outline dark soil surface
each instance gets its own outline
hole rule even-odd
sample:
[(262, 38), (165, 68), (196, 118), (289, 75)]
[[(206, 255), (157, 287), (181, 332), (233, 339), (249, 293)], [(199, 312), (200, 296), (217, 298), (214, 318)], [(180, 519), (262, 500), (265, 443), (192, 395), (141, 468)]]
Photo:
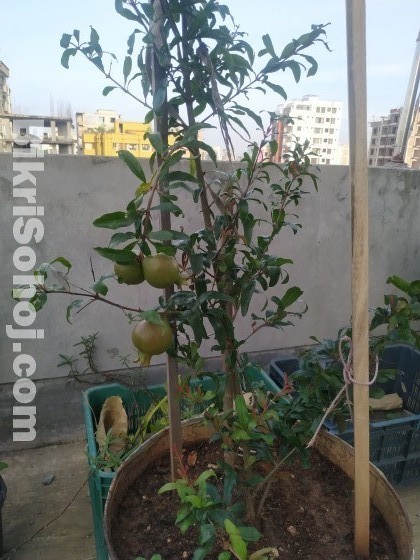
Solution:
[[(314, 450), (310, 469), (304, 469), (299, 466), (288, 467), (281, 471), (272, 486), (261, 521), (260, 529), (263, 535), (259, 542), (249, 544), (250, 551), (266, 547), (277, 547), (280, 560), (358, 560), (353, 551), (353, 482), (341, 471)], [(139, 555), (149, 560), (155, 552), (161, 554), (163, 560), (190, 560), (197, 545), (195, 528), (191, 528), (183, 536), (174, 524), (180, 501), (171, 491), (158, 496), (158, 489), (169, 480), (169, 457), (165, 456), (146, 470), (128, 493), (119, 512), (113, 540), (120, 560), (135, 560)], [(372, 508), (371, 515), (371, 548), (370, 560), (398, 560), (397, 553), (389, 531), (378, 512)], [(221, 457), (219, 448), (214, 444), (201, 443), (189, 448), (184, 455), (197, 451), (197, 461), (194, 467), (189, 467), (189, 475), (194, 478), (210, 465), (212, 469)], [(215, 560), (223, 545), (221, 542), (217, 553), (207, 559)]]

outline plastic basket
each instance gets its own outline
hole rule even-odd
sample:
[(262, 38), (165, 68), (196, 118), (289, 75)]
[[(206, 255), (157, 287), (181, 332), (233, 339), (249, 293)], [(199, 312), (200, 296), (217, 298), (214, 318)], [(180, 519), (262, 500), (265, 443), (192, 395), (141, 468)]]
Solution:
[[(134, 433), (138, 426), (138, 420), (140, 416), (146, 413), (150, 405), (164, 396), (166, 392), (164, 385), (155, 385), (134, 392), (122, 385), (116, 383), (93, 387), (83, 393), (83, 403), (87, 440), (87, 450), (89, 457), (93, 458), (97, 457), (97, 448), (95, 436), (96, 426), (102, 406), (106, 399), (111, 396), (120, 396), (128, 417), (129, 433)], [(103, 533), (103, 512), (110, 485), (115, 476), (115, 472), (108, 472), (94, 468), (90, 461), (89, 478), (89, 488), (94, 525), (94, 529), (97, 560), (108, 560), (108, 554)], [(262, 382), (269, 391), (277, 392), (278, 387), (262, 369), (253, 366), (249, 366), (245, 369), (244, 376), (250, 383)], [(215, 387), (215, 382), (210, 376), (200, 380), (191, 380), (191, 388), (200, 384), (204, 390), (210, 390)]]
[[(403, 408), (408, 413), (405, 417), (370, 423), (370, 459), (387, 477), (391, 483), (396, 484), (420, 478), (420, 352), (409, 345), (392, 345), (384, 350), (380, 358), (380, 367), (397, 369), (396, 379), (387, 387), (388, 392), (397, 392), (403, 400)], [(270, 366), (270, 376), (281, 388), (284, 383), (284, 374), (291, 375), (299, 368), (299, 361), (295, 358), (288, 358), (284, 360), (274, 360)], [(343, 432), (339, 432), (337, 427), (328, 427), (331, 431), (350, 444), (354, 444), (354, 430), (352, 424)]]

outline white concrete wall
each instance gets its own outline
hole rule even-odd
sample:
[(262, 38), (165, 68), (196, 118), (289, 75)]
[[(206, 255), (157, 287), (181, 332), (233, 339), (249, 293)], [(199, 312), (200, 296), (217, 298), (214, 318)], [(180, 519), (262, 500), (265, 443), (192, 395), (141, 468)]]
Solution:
[[(350, 193), (347, 167), (323, 166), (319, 190), (308, 195), (300, 207), (300, 222), (304, 227), (295, 237), (290, 233), (278, 240), (275, 250), (279, 255), (294, 259), (294, 264), (290, 266), (290, 286), (298, 284), (304, 291), (304, 299), (310, 308), (303, 318), (285, 330), (263, 329), (252, 339), (246, 349), (251, 352), (306, 345), (311, 335), (319, 337), (334, 336), (339, 328), (349, 323), (351, 306), (350, 279), (351, 256)], [(45, 159), (45, 170), (37, 174), (37, 204), (45, 207), (43, 240), (34, 246), (38, 264), (61, 255), (67, 257), (73, 264), (72, 278), (81, 286), (91, 283), (89, 257), (92, 257), (97, 274), (112, 272), (112, 263), (99, 257), (91, 247), (106, 245), (113, 231), (95, 228), (91, 222), (104, 213), (124, 209), (137, 186), (137, 181), (119, 159), (76, 156), (50, 156)], [(385, 283), (388, 275), (397, 274), (410, 280), (420, 278), (419, 240), (420, 236), (420, 172), (407, 170), (370, 169), (370, 303), (372, 307), (382, 303), (382, 295), (388, 288)], [(120, 368), (118, 355), (133, 353), (130, 339), (131, 327), (121, 311), (100, 303), (91, 306), (74, 318), (72, 326), (65, 321), (65, 308), (71, 300), (66, 296), (50, 295), (48, 305), (38, 314), (34, 326), (45, 330), (45, 340), (22, 341), (22, 351), (33, 355), (37, 363), (36, 379), (50, 378), (66, 374), (62, 368), (57, 368), (58, 354), (77, 354), (79, 350), (71, 347), (83, 335), (100, 331), (100, 367), (107, 370)], [(12, 206), (19, 203), (12, 198), (12, 155), (0, 154), (1, 221), (0, 312), (2, 323), (0, 334), (0, 382), (14, 381), (12, 341), (5, 334), (5, 324), (13, 324), (12, 276), (15, 272), (11, 258), (17, 246), (12, 233), (13, 221)], [(111, 281), (109, 297), (132, 306), (147, 308), (153, 305), (160, 292), (143, 284), (138, 287), (121, 286)], [(189, 230), (200, 226), (200, 216), (193, 210), (187, 213)], [(249, 333), (248, 321), (240, 319), (240, 336)]]

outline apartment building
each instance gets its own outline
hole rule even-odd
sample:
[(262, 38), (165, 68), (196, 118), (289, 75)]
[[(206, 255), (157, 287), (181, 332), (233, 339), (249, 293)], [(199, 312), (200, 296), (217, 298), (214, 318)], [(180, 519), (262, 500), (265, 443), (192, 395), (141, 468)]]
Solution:
[(117, 152), (124, 149), (133, 153), (136, 157), (143, 158), (149, 158), (152, 152), (152, 147), (148, 139), (144, 139), (144, 134), (150, 130), (150, 126), (142, 123), (126, 121), (115, 120), (110, 128), (85, 131), (82, 135), (82, 153), (85, 155), (108, 156), (117, 156)]
[(412, 129), (407, 143), (407, 147), (405, 157), (405, 162), (410, 168), (415, 169), (420, 169), (420, 108), (418, 104), (414, 113), (412, 125)]
[(2, 114), (9, 115), (11, 114), (11, 95), (10, 88), (7, 81), (9, 77), (9, 68), (0, 60), (0, 152), (4, 152), (11, 151), (12, 141), (12, 128), (9, 119), (1, 117)]
[[(302, 144), (308, 140), (312, 149), (311, 163), (315, 165), (322, 164), (339, 164), (338, 159), (341, 160), (342, 154), (339, 150), (339, 140), (342, 116), (342, 102), (338, 101), (321, 100), (317, 95), (308, 95), (299, 100), (295, 100), (278, 105), (277, 113), (285, 119), (277, 122), (273, 137), (277, 140), (278, 150), (274, 160), (279, 162), (285, 160), (285, 154), (292, 150), (296, 141)], [(289, 117), (294, 122), (286, 122)]]
[(402, 111), (402, 107), (391, 109), (389, 115), (383, 117), (370, 123), (371, 129), (371, 135), (368, 152), (368, 162), (370, 166), (383, 166), (392, 159), (396, 145), (396, 140), (398, 125)]
[(93, 133), (98, 132), (114, 131), (114, 122), (122, 120), (121, 116), (116, 110), (110, 110), (100, 109), (93, 112), (76, 112), (76, 123), (77, 145), (78, 153), (83, 154), (83, 136), (85, 132)]

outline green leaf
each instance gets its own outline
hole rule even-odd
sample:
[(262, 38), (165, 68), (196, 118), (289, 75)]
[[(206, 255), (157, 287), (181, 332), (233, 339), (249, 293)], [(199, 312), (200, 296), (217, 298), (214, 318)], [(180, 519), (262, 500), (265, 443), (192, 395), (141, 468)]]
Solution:
[(116, 86), (107, 86), (103, 89), (102, 94), (103, 96), (107, 96), (112, 90), (117, 89)]
[(195, 274), (199, 274), (201, 273), (203, 269), (204, 259), (204, 255), (202, 254), (192, 253), (190, 256), (190, 260), (192, 271)]
[(69, 47), (72, 36), (71, 34), (63, 34), (60, 41), (60, 46), (65, 49), (66, 49)]
[(162, 493), (170, 491), (177, 490), (178, 486), (178, 483), (176, 482), (169, 482), (164, 485), (158, 490), (158, 494), (162, 494)]
[(130, 75), (132, 68), (132, 57), (127, 55), (124, 60), (123, 69), (123, 74), (125, 83), (126, 83), (129, 75)]
[(256, 283), (255, 279), (250, 281), (246, 282), (242, 289), (241, 294), (241, 312), (243, 316), (246, 316), (248, 312), (250, 303), (252, 299), (252, 297), (255, 292), (256, 287)]
[(204, 558), (208, 555), (209, 551), (210, 550), (206, 547), (200, 547), (195, 550), (193, 555), (192, 560), (204, 560)]
[(199, 543), (202, 545), (206, 545), (204, 544), (208, 543), (214, 539), (215, 533), (215, 528), (213, 524), (209, 523), (201, 525), (200, 524), (199, 533)]
[(71, 324), (70, 318), (73, 310), (79, 308), (85, 303), (84, 300), (80, 299), (70, 302), (72, 303), (67, 307), (66, 314), (66, 318), (67, 322)]
[(168, 172), (167, 178), (169, 182), (176, 181), (183, 181), (196, 183), (198, 182), (197, 178), (193, 175), (189, 173), (182, 171), (173, 171), (169, 173)]
[(156, 114), (160, 115), (160, 110), (166, 99), (167, 94), (167, 90), (166, 87), (160, 87), (154, 92), (153, 99), (153, 110)]
[(134, 175), (143, 183), (147, 182), (145, 174), (139, 161), (132, 153), (126, 150), (121, 150), (117, 152), (119, 157), (129, 168)]
[(158, 231), (153, 231), (149, 233), (148, 238), (152, 240), (161, 241), (177, 240), (189, 242), (189, 236), (181, 232), (176, 231), (172, 230), (160, 230)]
[(117, 262), (121, 264), (134, 263), (136, 260), (136, 255), (131, 250), (125, 249), (115, 249), (111, 248), (95, 247), (94, 250), (98, 252), (101, 256), (114, 262)]
[(153, 310), (145, 310), (147, 311), (142, 311), (139, 315), (140, 318), (149, 322), (156, 325), (160, 325), (164, 326), (167, 324), (165, 321), (157, 311)]
[(272, 89), (275, 92), (279, 94), (285, 99), (287, 99), (287, 95), (285, 90), (280, 86), (271, 82), (267, 81), (266, 80), (265, 85), (266, 85)]
[(239, 530), (230, 519), (225, 519), (224, 524), (226, 532), (228, 533), (230, 542), (234, 553), (239, 560), (247, 560), (247, 547), (245, 542), (240, 535)]
[(123, 16), (125, 18), (129, 20), (138, 21), (138, 17), (133, 13), (129, 10), (123, 7), (123, 0), (115, 0), (115, 8), (116, 12)]
[(102, 275), (91, 287), (91, 288), (94, 292), (103, 296), (105, 296), (108, 292), (108, 288), (104, 282), (104, 280), (105, 280), (114, 276), (113, 274), (109, 274), (105, 275)]
[(231, 560), (231, 553), (228, 551), (223, 551), (218, 555), (218, 559), (216, 560)]
[(292, 287), (287, 290), (285, 295), (281, 298), (281, 302), (283, 309), (285, 309), (291, 305), (296, 302), (303, 293), (303, 292), (299, 287), (293, 286), (295, 287)]
[(277, 56), (274, 49), (270, 36), (268, 34), (264, 34), (262, 37), (262, 39), (268, 53), (269, 54), (274, 58)]
[(97, 227), (111, 229), (116, 229), (129, 226), (134, 222), (134, 217), (128, 217), (125, 212), (121, 211), (117, 211), (109, 214), (105, 214), (98, 218), (92, 224)]
[(164, 147), (161, 135), (158, 131), (158, 133), (148, 133), (147, 137), (149, 138), (151, 144), (158, 154), (163, 154), (164, 150)]
[(114, 247), (120, 244), (133, 239), (136, 238), (136, 237), (134, 232), (120, 232), (113, 234), (110, 240), (109, 246)]
[(99, 36), (96, 30), (91, 26), (90, 41), (91, 43), (96, 44), (99, 42)]
[(238, 527), (241, 537), (247, 542), (255, 542), (259, 540), (262, 536), (260, 532), (255, 528), (251, 526), (240, 526), (242, 527)]
[(4, 462), (0, 462), (0, 471), (5, 469), (8, 468), (8, 464)]
[(237, 395), (235, 398), (235, 407), (236, 413), (238, 417), (239, 422), (243, 429), (247, 429), (249, 422), (250, 418), (250, 414), (246, 405), (244, 397), (241, 395)]
[(68, 260), (61, 256), (54, 259), (54, 260), (50, 262), (50, 265), (52, 265), (57, 262), (61, 264), (67, 269), (65, 273), (65, 274), (69, 274), (68, 273), (72, 267), (72, 265)]
[(69, 69), (69, 60), (70, 56), (75, 56), (77, 52), (77, 48), (67, 48), (63, 53), (61, 59), (61, 63), (64, 68)]
[(200, 295), (199, 299), (198, 297), (198, 302), (201, 304), (207, 301), (215, 300), (216, 301), (224, 301), (233, 303), (235, 299), (231, 296), (222, 292), (211, 290), (213, 291), (208, 291)]

